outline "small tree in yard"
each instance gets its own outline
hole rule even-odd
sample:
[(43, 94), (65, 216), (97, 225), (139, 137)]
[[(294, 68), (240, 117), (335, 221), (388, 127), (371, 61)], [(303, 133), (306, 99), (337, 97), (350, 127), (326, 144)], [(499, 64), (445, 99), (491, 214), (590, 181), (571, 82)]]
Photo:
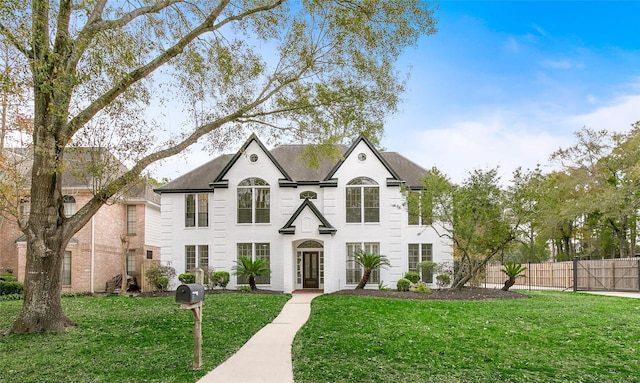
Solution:
[(257, 288), (255, 280), (255, 277), (261, 276), (265, 276), (270, 274), (270, 270), (265, 259), (259, 258), (252, 260), (251, 257), (240, 257), (236, 262), (236, 266), (233, 266), (234, 274), (240, 276), (247, 277), (248, 279), (251, 290), (256, 290)]
[(353, 253), (354, 260), (364, 268), (364, 272), (361, 279), (359, 283), (356, 287), (356, 289), (363, 289), (367, 283), (373, 270), (380, 269), (378, 268), (390, 266), (390, 262), (385, 256), (372, 253), (368, 253), (364, 251), (360, 250)]
[(515, 284), (517, 278), (523, 277), (521, 278), (527, 277), (523, 273), (527, 268), (519, 264), (512, 262), (505, 262), (501, 271), (508, 276), (508, 280), (504, 284), (501, 290), (506, 291)]

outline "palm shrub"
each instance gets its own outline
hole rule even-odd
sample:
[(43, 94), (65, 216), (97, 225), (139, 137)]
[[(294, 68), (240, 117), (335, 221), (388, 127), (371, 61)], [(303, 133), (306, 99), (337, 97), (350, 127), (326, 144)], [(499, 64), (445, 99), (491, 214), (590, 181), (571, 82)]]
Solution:
[(508, 291), (510, 287), (512, 287), (515, 283), (517, 278), (525, 277), (524, 272), (527, 268), (521, 264), (513, 262), (508, 261), (503, 264), (502, 272), (506, 274), (508, 278), (505, 282), (502, 288), (503, 291)]
[(234, 273), (235, 275), (247, 277), (249, 281), (249, 285), (252, 291), (257, 289), (255, 277), (261, 276), (265, 276), (270, 274), (270, 270), (267, 263), (265, 259), (257, 258), (253, 261), (251, 257), (244, 257), (240, 257), (236, 262), (236, 266), (233, 267)]
[(364, 272), (361, 279), (359, 283), (356, 287), (356, 289), (363, 289), (368, 281), (373, 270), (378, 269), (382, 267), (387, 267), (391, 265), (387, 257), (385, 256), (373, 253), (368, 253), (362, 250), (358, 250), (353, 254), (354, 260), (364, 268)]

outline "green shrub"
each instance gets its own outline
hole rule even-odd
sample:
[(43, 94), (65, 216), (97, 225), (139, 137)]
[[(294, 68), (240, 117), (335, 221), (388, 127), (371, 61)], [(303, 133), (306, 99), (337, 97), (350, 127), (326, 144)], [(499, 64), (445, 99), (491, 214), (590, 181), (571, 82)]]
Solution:
[(2, 280), (0, 280), (0, 296), (4, 295), (21, 294), (22, 294), (23, 290), (23, 284), (14, 280), (10, 281)]
[(6, 273), (1, 275), (0, 276), (0, 281), (13, 282), (17, 281), (17, 278), (11, 273)]
[(164, 266), (157, 264), (150, 266), (145, 273), (145, 277), (150, 284), (155, 287), (161, 291), (167, 290), (169, 286), (169, 281), (177, 274), (174, 268), (170, 266)]
[(415, 289), (416, 292), (423, 293), (431, 293), (431, 289), (424, 283), (419, 283), (417, 287)]
[(441, 288), (447, 287), (450, 283), (450, 278), (449, 274), (440, 274), (436, 276), (436, 282), (438, 287)]
[(411, 284), (411, 282), (409, 279), (405, 278), (402, 278), (398, 280), (397, 285), (397, 290), (400, 291), (409, 291), (409, 288)]
[(19, 300), (23, 299), (23, 295), (21, 294), (11, 294), (9, 295), (0, 295), (0, 302), (3, 301), (8, 301)]
[(155, 278), (155, 285), (154, 285), (158, 290), (162, 291), (166, 291), (168, 289), (169, 283), (169, 279), (166, 277), (162, 276)]
[(404, 278), (409, 280), (411, 283), (416, 284), (420, 279), (420, 275), (418, 272), (410, 271), (408, 272), (406, 272)]
[(178, 280), (184, 284), (190, 284), (195, 283), (195, 279), (196, 279), (194, 274), (187, 272), (185, 273), (183, 273), (178, 276)]
[(243, 285), (238, 287), (238, 291), (245, 292), (249, 293), (253, 291), (252, 290), (251, 287), (247, 285)]
[(230, 280), (230, 273), (226, 271), (217, 271), (213, 273), (214, 286), (218, 286), (224, 289), (226, 289), (226, 287)]
[(383, 281), (380, 281), (378, 284), (378, 289), (382, 291), (389, 291), (392, 290), (388, 287), (384, 285)]

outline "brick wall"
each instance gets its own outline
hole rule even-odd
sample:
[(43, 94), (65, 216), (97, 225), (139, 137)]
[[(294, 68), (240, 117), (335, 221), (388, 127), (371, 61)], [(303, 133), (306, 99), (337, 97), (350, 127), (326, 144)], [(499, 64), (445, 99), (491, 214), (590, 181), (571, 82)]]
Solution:
[[(126, 203), (117, 202), (112, 204), (106, 204), (100, 209), (89, 223), (75, 234), (67, 247), (67, 251), (71, 251), (71, 285), (63, 285), (63, 291), (98, 291), (105, 291), (107, 281), (122, 272), (125, 251), (121, 240), (122, 236), (128, 240), (128, 248), (136, 251), (136, 271), (140, 272), (143, 259), (146, 259), (146, 250), (153, 251), (153, 259), (160, 259), (160, 247), (145, 246), (144, 230), (145, 210), (143, 202), (130, 202), (136, 205), (136, 235), (126, 235)], [(20, 281), (24, 281), (24, 274), (26, 258), (26, 242), (14, 243), (22, 234), (15, 223), (5, 220), (0, 227), (0, 272), (4, 272), (8, 269), (12, 269)], [(90, 194), (77, 193), (73, 195), (76, 201), (76, 210), (80, 208), (91, 198)], [(93, 286), (90, 282), (93, 269)]]

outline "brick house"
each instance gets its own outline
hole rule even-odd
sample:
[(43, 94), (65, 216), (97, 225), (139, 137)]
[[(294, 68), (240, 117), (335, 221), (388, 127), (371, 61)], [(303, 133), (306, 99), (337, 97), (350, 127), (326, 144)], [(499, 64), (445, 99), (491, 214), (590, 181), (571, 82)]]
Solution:
[[(160, 260), (160, 196), (154, 192), (148, 181), (142, 181), (123, 193), (117, 198), (102, 206), (86, 225), (73, 236), (67, 247), (61, 273), (63, 292), (98, 292), (105, 291), (107, 281), (122, 273), (124, 254), (127, 253), (127, 274), (138, 278), (138, 283), (142, 283), (139, 273), (145, 260)], [(95, 177), (86, 176), (83, 170), (95, 157), (92, 149), (81, 148), (67, 151), (65, 155), (66, 166), (63, 175), (63, 189), (65, 213), (71, 215), (91, 199), (93, 187), (96, 183)], [(26, 258), (26, 241), (14, 218), (6, 216), (0, 219), (0, 273), (11, 272), (23, 283)], [(29, 209), (27, 192), (19, 209), (26, 217)], [(13, 156), (20, 155), (28, 159), (28, 152), (23, 149), (11, 149)], [(108, 153), (109, 160), (118, 164), (115, 171), (123, 171), (122, 165)]]
[[(453, 261), (452, 243), (438, 236), (435, 225), (408, 212), (403, 190), (420, 189), (426, 170), (398, 153), (380, 152), (363, 136), (348, 147), (341, 147), (342, 159), (321, 161), (318, 168), (310, 168), (301, 158), (306, 145), (281, 145), (269, 150), (253, 134), (235, 154), (220, 156), (155, 190), (161, 193), (162, 262), (171, 264), (178, 274), (199, 267), (231, 272), (239, 256), (266, 259), (272, 275), (257, 278), (258, 288), (288, 292), (301, 289), (322, 289), (325, 293), (356, 287), (364, 270), (354, 261), (353, 254), (357, 249), (384, 255), (390, 260), (391, 268), (374, 271), (366, 288), (378, 288), (378, 282), (393, 288), (406, 271), (416, 271), (418, 262), (429, 261), (440, 263)], [(247, 282), (233, 275), (228, 287), (234, 288)], [(435, 282), (434, 275), (422, 275), (423, 280), (431, 284)]]

